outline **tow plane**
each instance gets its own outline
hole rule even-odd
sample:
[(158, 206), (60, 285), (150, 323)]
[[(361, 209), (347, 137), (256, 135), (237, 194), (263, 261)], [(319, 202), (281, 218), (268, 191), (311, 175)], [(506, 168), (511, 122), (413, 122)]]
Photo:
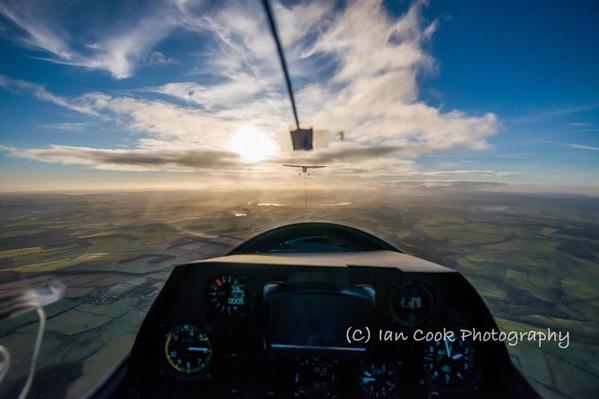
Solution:
[(309, 170), (309, 169), (313, 169), (324, 168), (327, 166), (323, 165), (300, 165), (288, 164), (284, 164), (282, 165), (286, 167), (301, 168), (299, 175), (304, 174), (310, 175)]

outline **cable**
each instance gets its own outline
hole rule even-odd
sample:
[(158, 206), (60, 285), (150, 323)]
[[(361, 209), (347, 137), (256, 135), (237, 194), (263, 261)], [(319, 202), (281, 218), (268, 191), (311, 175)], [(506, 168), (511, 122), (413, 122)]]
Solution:
[(2, 356), (2, 361), (0, 364), (1, 368), (0, 369), (0, 385), (6, 376), (10, 368), (11, 364), (11, 357), (10, 352), (5, 346), (1, 345), (0, 346), (0, 353)]
[(308, 210), (308, 206), (307, 189), (307, 185), (306, 174), (304, 174), (304, 188), (305, 200), (306, 216), (306, 220), (308, 216), (307, 214)]
[(262, 2), (266, 13), (270, 29), (274, 40), (276, 45), (279, 58), (284, 75), (288, 92), (290, 99), (292, 107), (294, 117), (297, 129), (300, 130), (299, 120), (296, 107), (292, 85), (288, 70), (287, 65), (282, 46), (280, 41), (276, 24), (272, 11), (269, 0), (263, 0)]
[(46, 321), (46, 314), (41, 305), (36, 306), (36, 310), (39, 320), (39, 325), (34, 348), (31, 361), (29, 372), (27, 379), (17, 399), (25, 399), (30, 391), (35, 373), (36, 372), (37, 362), (41, 348)]
[[(6, 295), (0, 295), (0, 320), (25, 314), (32, 310), (36, 310), (39, 321), (38, 329), (34, 344), (28, 376), (18, 396), (19, 399), (25, 399), (30, 392), (35, 375), (44, 335), (46, 324), (46, 314), (43, 307), (59, 301), (63, 297), (65, 288), (64, 284), (57, 280), (52, 280), (41, 286), (28, 289)], [(11, 364), (11, 356), (9, 350), (0, 344), (0, 353), (3, 357), (2, 368), (0, 371), (0, 383), (5, 377)]]

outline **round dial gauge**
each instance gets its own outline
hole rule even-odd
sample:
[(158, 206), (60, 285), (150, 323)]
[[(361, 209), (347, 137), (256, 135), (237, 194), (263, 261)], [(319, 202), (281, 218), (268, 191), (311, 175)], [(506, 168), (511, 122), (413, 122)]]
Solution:
[(165, 352), (166, 358), (170, 366), (179, 373), (189, 375), (197, 373), (205, 369), (209, 364), (212, 357), (212, 347), (208, 336), (199, 328), (189, 324), (184, 324), (173, 327), (166, 336), (165, 347)]
[(442, 384), (447, 385), (460, 383), (470, 376), (475, 367), (475, 352), (473, 346), (468, 342), (458, 339), (453, 342), (446, 340), (436, 341), (432, 343), (426, 348), (423, 360), (423, 370), (430, 380)]
[(246, 306), (248, 298), (246, 285), (239, 277), (229, 274), (223, 274), (213, 278), (208, 288), (209, 302), (214, 310), (221, 313), (230, 315), (240, 313)]
[(376, 399), (397, 398), (399, 387), (399, 380), (398, 367), (397, 363), (389, 362), (374, 362), (366, 365), (361, 369), (359, 381), (361, 397), (365, 399)]
[(427, 288), (420, 284), (413, 282), (409, 282), (399, 286), (392, 297), (390, 305), (391, 311), (395, 318), (401, 323), (407, 326), (415, 326), (427, 321), (432, 312), (433, 304), (433, 298)]

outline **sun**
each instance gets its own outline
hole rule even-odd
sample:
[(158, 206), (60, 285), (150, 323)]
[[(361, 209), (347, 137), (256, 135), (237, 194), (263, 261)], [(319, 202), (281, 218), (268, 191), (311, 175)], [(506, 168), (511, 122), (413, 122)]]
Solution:
[(234, 152), (240, 155), (245, 162), (252, 163), (259, 162), (274, 155), (277, 151), (278, 147), (275, 141), (267, 134), (251, 127), (244, 127), (235, 133), (230, 142), (230, 149)]

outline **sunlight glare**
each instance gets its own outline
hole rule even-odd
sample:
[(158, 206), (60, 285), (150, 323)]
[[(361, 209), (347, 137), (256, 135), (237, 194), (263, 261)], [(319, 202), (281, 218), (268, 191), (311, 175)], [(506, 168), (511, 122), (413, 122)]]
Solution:
[(274, 140), (265, 133), (250, 127), (246, 127), (237, 131), (230, 141), (230, 149), (240, 155), (245, 162), (254, 163), (262, 161), (267, 158), (273, 156), (277, 151), (278, 146)]

